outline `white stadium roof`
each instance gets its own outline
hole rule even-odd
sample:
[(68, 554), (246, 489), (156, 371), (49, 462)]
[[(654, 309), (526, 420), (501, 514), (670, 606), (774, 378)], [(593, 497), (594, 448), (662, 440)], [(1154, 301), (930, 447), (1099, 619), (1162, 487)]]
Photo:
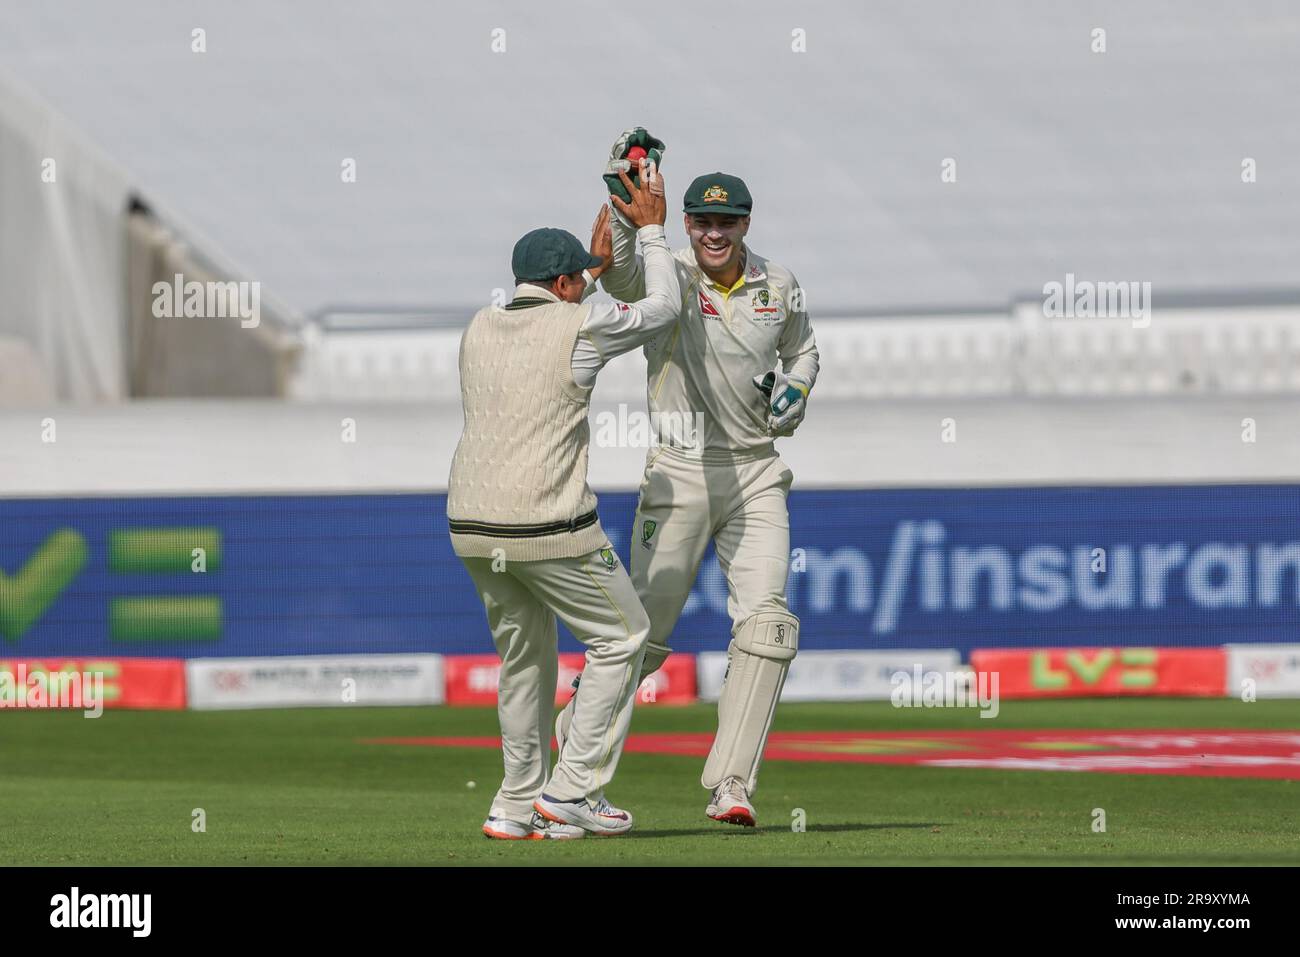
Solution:
[[(1044, 3), (1035, 1), (805, 4), (759, 0), (616, 5), (580, 0), (534, 4), (213, 0), (133, 0), (121, 3), (8, 0), (0, 7), (0, 68), (45, 100), (123, 168), (137, 192), (166, 218), (303, 314), (344, 302), (468, 311), (509, 283), (509, 247), (527, 228), (550, 223), (584, 234), (604, 193), (598, 178), (609, 142), (625, 126), (642, 122), (670, 144), (664, 170), (675, 200), (694, 174), (721, 168), (745, 176), (757, 200), (750, 244), (797, 272), (815, 312), (996, 307), (1064, 276), (1151, 281), (1156, 292), (1247, 291), (1296, 285), (1300, 223), (1300, 7), (1283, 2)], [(957, 159), (957, 183), (940, 183), (940, 163)], [(1091, 52), (1091, 30), (1105, 28), (1107, 53)], [(340, 182), (345, 157), (356, 158), (357, 183)], [(1259, 181), (1243, 184), (1241, 162), (1254, 158)], [(206, 53), (190, 52), (194, 28), (206, 30)], [(491, 52), (492, 29), (505, 29), (506, 53)], [(790, 50), (794, 29), (806, 30), (806, 54)], [(683, 243), (680, 223), (670, 220), (670, 242)]]

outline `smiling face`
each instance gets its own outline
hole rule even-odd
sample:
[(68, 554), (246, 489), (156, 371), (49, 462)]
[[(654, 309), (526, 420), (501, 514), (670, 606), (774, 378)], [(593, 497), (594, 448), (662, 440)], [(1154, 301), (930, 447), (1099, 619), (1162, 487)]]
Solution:
[(729, 285), (734, 283), (743, 267), (743, 240), (748, 231), (751, 218), (711, 213), (690, 213), (685, 215), (684, 225), (697, 261), (703, 271), (714, 281)]

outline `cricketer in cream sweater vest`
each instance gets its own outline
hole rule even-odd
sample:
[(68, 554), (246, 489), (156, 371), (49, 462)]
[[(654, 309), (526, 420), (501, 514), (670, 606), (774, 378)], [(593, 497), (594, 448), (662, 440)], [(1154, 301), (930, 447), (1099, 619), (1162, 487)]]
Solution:
[[(597, 373), (610, 358), (642, 345), (676, 317), (680, 294), (663, 230), (664, 198), (650, 196), (652, 181), (622, 210), (636, 226), (645, 251), (647, 297), (631, 304), (583, 303), (613, 253), (607, 206), (596, 221), (590, 254), (573, 235), (557, 230), (534, 230), (517, 243), (512, 265), (517, 284), (511, 304), (479, 310), (461, 340), (460, 373), (465, 422), (449, 481), (448, 516), (451, 539), (481, 598), (501, 664), (497, 689), (505, 775), (482, 828), (487, 837), (503, 839), (573, 838), (587, 833), (620, 834), (632, 827), (632, 815), (607, 803), (603, 790), (614, 775), (630, 720), (650, 623), (628, 575), (602, 531), (588, 480), (588, 402)], [(574, 717), (552, 773), (548, 774), (558, 668), (557, 618), (588, 647)]]
[(587, 484), (589, 438), (588, 411), (591, 389), (577, 385), (570, 365), (578, 335), (590, 314), (590, 306), (559, 301), (535, 303), (549, 295), (541, 287), (521, 284), (516, 296), (531, 307), (486, 307), (475, 316), (462, 339), (459, 366), (465, 426), (453, 460), (449, 486), (448, 517), (454, 551), (461, 557), (499, 557), (515, 562), (578, 557), (608, 544), (596, 514), (596, 497)]

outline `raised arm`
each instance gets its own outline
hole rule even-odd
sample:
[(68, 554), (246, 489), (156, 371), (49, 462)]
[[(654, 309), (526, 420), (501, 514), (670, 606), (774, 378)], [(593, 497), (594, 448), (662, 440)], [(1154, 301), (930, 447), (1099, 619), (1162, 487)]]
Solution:
[(626, 184), (629, 178), (638, 187), (645, 182), (644, 171), (651, 163), (657, 171), (661, 167), (666, 145), (643, 127), (633, 127), (623, 131), (611, 147), (603, 177), (615, 209), (613, 228), (614, 247), (613, 262), (602, 281), (605, 291), (615, 298), (627, 303), (638, 301), (647, 295), (643, 262), (636, 252), (636, 227), (621, 213), (613, 200), (632, 201), (632, 195)]
[[(598, 352), (601, 364), (616, 356), (641, 346), (677, 319), (681, 305), (681, 295), (674, 262), (664, 234), (666, 207), (663, 182), (653, 164), (648, 162), (643, 168), (639, 186), (620, 171), (620, 176), (631, 197), (630, 203), (613, 196), (612, 203), (636, 232), (645, 252), (643, 264), (639, 264), (639, 275), (643, 288), (642, 295), (629, 303), (608, 303), (594, 306), (581, 334)], [(613, 228), (606, 210), (597, 221), (597, 228), (605, 231), (605, 240), (593, 239), (593, 251), (602, 256), (617, 242), (612, 236)], [(601, 279), (616, 266), (617, 256), (613, 255), (598, 269)]]
[(616, 211), (611, 218), (612, 242), (612, 261), (610, 267), (601, 275), (601, 285), (609, 295), (623, 302), (631, 303), (645, 297), (647, 293), (643, 258), (637, 254), (637, 229)]

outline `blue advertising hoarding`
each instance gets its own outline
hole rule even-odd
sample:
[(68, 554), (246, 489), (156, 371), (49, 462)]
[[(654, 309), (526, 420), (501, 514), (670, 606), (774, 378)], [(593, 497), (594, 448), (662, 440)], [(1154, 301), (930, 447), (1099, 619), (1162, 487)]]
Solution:
[[(795, 491), (790, 496), (792, 563), (788, 592), (805, 649), (951, 648), (1113, 645), (1201, 645), (1300, 641), (1300, 487), (1241, 486)], [(479, 653), (491, 651), (481, 606), (447, 536), (444, 494), (361, 494), (0, 500), (0, 656), (27, 657), (132, 655), (170, 657), (412, 652)], [(729, 637), (725, 581), (710, 550), (672, 641), (680, 651), (723, 650)], [(599, 499), (603, 525), (626, 563), (635, 494), (605, 494)], [(566, 633), (562, 649), (581, 647)]]

